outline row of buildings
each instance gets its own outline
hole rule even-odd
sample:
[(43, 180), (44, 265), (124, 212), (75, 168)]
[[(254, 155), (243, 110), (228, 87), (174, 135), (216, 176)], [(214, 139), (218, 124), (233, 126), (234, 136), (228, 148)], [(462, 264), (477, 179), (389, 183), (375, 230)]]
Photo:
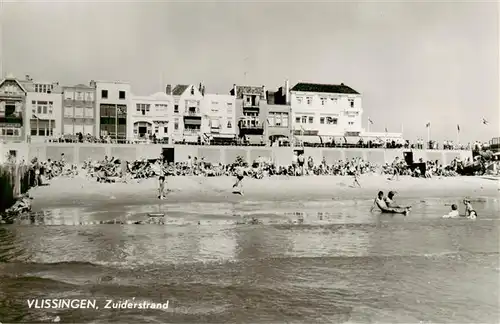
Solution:
[(88, 136), (112, 138), (118, 140), (137, 141), (154, 139), (169, 143), (232, 140), (240, 138), (250, 142), (274, 141), (294, 141), (313, 143), (354, 140), (358, 141), (360, 137), (370, 140), (385, 138), (401, 138), (401, 134), (393, 134), (366, 132), (362, 126), (362, 95), (352, 88), (342, 83), (338, 85), (305, 83), (299, 83), (290, 88), (288, 80), (277, 91), (269, 91), (263, 86), (234, 85), (226, 94), (214, 94), (206, 93), (204, 84), (166, 85), (164, 91), (147, 96), (134, 95), (128, 82), (91, 81), (88, 85), (63, 86), (56, 82), (36, 82), (28, 75), (24, 78), (7, 77), (0, 82), (0, 139), (6, 141), (37, 141), (81, 134)]

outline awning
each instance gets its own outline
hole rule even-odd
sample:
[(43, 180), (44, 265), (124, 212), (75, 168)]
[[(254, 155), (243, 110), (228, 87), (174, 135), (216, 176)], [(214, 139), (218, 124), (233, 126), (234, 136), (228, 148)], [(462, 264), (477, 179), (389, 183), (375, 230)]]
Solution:
[(360, 141), (362, 138), (358, 136), (344, 136), (339, 143), (343, 144), (352, 145), (358, 145)]
[(210, 134), (213, 138), (223, 138), (232, 139), (236, 137), (236, 135), (234, 134), (225, 134), (219, 133), (213, 134), (214, 133)]
[(184, 139), (185, 142), (196, 143), (198, 142), (198, 136), (196, 135), (185, 135), (183, 139)]
[(295, 136), (295, 138), (303, 143), (316, 144), (321, 144), (321, 140), (320, 136)]
[(263, 143), (263, 137), (260, 135), (245, 135), (245, 140), (249, 142), (251, 144), (259, 144)]
[(201, 118), (190, 118), (185, 116), (184, 119), (184, 124), (186, 125), (190, 125), (201, 126)]

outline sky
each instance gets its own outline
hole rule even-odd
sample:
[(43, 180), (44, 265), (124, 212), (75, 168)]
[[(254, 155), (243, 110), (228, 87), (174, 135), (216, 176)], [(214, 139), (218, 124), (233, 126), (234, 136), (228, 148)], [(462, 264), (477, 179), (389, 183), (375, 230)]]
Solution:
[[(426, 122), (430, 122), (431, 137), (437, 140), (486, 141), (500, 134), (499, 99), (499, 6), (497, 1), (483, 2), (365, 2), (233, 1), (133, 2), (21, 1), (2, 1), (2, 37), (0, 43), (4, 75), (11, 73), (19, 78), (27, 74), (38, 81), (58, 81), (63, 85), (88, 84), (90, 80), (118, 80), (131, 82), (133, 94), (147, 95), (164, 90), (164, 84), (205, 84), (207, 93), (228, 93), (233, 84), (264, 85), (274, 91), (288, 79), (291, 85), (301, 82), (340, 84), (345, 83), (363, 95), (363, 126), (367, 129), (368, 117), (372, 120), (371, 131), (403, 132), (406, 139), (427, 138)], [(484, 117), (489, 125), (481, 123)], [(461, 131), (457, 134), (458, 123)]]

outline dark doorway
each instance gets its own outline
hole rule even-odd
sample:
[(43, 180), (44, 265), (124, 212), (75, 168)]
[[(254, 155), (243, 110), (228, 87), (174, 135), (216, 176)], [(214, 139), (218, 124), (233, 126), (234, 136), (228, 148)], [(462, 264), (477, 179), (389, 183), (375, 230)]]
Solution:
[(175, 161), (175, 153), (174, 148), (163, 148), (162, 151), (163, 160), (170, 163), (170, 162), (174, 163)]

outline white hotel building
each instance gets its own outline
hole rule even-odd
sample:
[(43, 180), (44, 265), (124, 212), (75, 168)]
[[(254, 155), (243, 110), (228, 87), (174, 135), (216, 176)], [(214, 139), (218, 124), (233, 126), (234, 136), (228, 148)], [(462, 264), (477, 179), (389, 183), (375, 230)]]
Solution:
[(127, 138), (130, 140), (148, 140), (155, 139), (167, 143), (170, 136), (172, 126), (170, 122), (174, 113), (174, 100), (172, 96), (162, 92), (159, 92), (149, 96), (131, 96), (131, 102), (127, 114), (128, 119), (127, 126)]
[(401, 137), (401, 133), (392, 133), (390, 134), (366, 132), (362, 126), (362, 116), (363, 112), (362, 103), (362, 97), (360, 93), (348, 86), (342, 83), (340, 85), (328, 84), (298, 83), (290, 90), (292, 118), (292, 128), (295, 139), (300, 143), (307, 143), (314, 144), (335, 142), (341, 144), (345, 143), (352, 144), (357, 144), (362, 137), (365, 141), (379, 139), (385, 136), (392, 139)]
[(235, 96), (219, 94), (205, 94), (202, 103), (202, 110), (204, 113), (201, 130), (204, 135), (208, 137), (209, 140), (220, 141), (227, 139), (234, 139), (237, 134), (236, 111), (236, 103)]

